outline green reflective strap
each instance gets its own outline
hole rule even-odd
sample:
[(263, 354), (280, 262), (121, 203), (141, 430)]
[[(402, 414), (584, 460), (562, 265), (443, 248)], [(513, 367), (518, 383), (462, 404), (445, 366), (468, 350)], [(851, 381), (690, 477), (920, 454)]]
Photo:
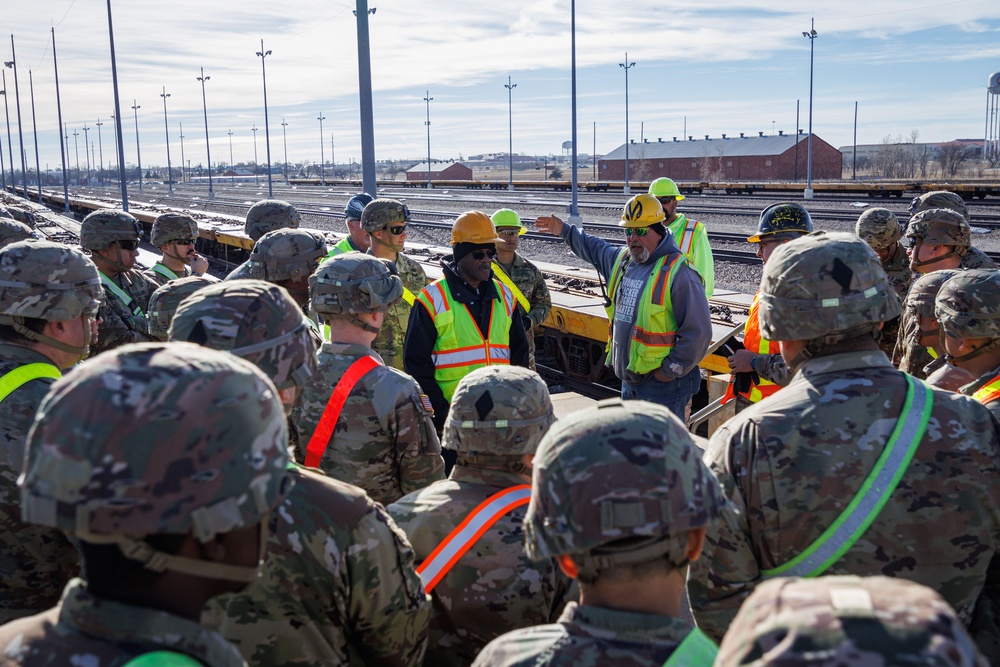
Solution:
[(903, 409), (888, 442), (874, 467), (853, 499), (832, 525), (827, 528), (820, 537), (794, 559), (774, 569), (761, 571), (764, 578), (782, 576), (817, 577), (840, 559), (859, 540), (886, 504), (905, 473), (921, 441), (929, 422), (933, 405), (933, 392), (928, 385), (907, 375), (908, 389)]
[(106, 287), (124, 304), (126, 308), (130, 309), (133, 315), (139, 317), (144, 317), (145, 315), (141, 307), (135, 303), (133, 299), (101, 271), (100, 278), (102, 285)]
[(0, 402), (6, 399), (9, 395), (28, 382), (44, 378), (57, 379), (61, 378), (61, 372), (54, 365), (46, 363), (30, 363), (12, 370), (0, 377)]
[(152, 271), (170, 280), (175, 280), (179, 278), (179, 276), (169, 268), (158, 262), (152, 267)]
[(205, 667), (204, 663), (185, 654), (169, 651), (154, 651), (137, 657), (125, 663), (123, 667)]
[(708, 667), (712, 665), (718, 653), (718, 647), (713, 640), (706, 635), (699, 629), (695, 627), (678, 646), (662, 667)]

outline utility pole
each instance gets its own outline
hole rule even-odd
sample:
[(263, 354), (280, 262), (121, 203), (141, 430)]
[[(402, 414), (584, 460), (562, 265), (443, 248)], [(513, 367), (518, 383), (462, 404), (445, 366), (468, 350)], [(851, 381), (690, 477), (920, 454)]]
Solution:
[(281, 122), (283, 135), (284, 155), (284, 173), (286, 184), (288, 184), (288, 169), (287, 146), (287, 138), (286, 131), (287, 123), (283, 117), (282, 124)]
[(137, 143), (137, 162), (139, 175), (138, 182), (139, 191), (142, 192), (143, 187), (143, 176), (141, 164), (141, 158), (140, 141), (137, 120), (137, 110), (142, 106), (137, 104), (136, 100), (134, 99), (132, 108), (134, 112), (136, 137)]
[(325, 162), (324, 151), (324, 143), (323, 126), (322, 124), (325, 119), (321, 111), (318, 117), (320, 130), (320, 137), (321, 157), (320, 166), (321, 184), (325, 186), (326, 184), (325, 179), (324, 160)]
[(814, 19), (811, 19), (811, 30), (808, 32), (803, 32), (802, 35), (810, 40), (810, 81), (809, 92), (810, 96), (809, 103), (809, 130), (807, 148), (807, 185), (804, 194), (804, 199), (813, 199), (814, 194), (812, 187), (812, 154), (813, 132), (813, 87), (814, 41), (818, 34), (814, 28)]
[(258, 130), (254, 124), (252, 128), (253, 135), (254, 149), (254, 165), (255, 185), (259, 185), (258, 164), (258, 155), (257, 148), (256, 133)]
[(37, 125), (33, 89), (33, 79), (32, 72), (29, 68), (29, 87), (31, 104), (33, 128), (33, 133), (36, 161), (37, 195), (37, 202), (42, 205), (41, 175), (38, 144)]
[(428, 165), (427, 172), (427, 187), (429, 190), (432, 186), (431, 181), (431, 151), (430, 128), (431, 124), (429, 112), (429, 102), (433, 100), (433, 98), (429, 96), (429, 90), (427, 90), (425, 94), (425, 98), (423, 98), (426, 104), (426, 119), (425, 123), (427, 130)]
[(167, 104), (166, 100), (171, 95), (165, 92), (165, 86), (163, 86), (161, 95), (160, 95), (163, 100), (166, 151), (168, 167), (167, 174), (168, 191), (171, 195), (173, 192), (173, 182), (171, 172), (171, 166), (169, 142), (169, 135), (167, 109)]
[(625, 71), (625, 116), (626, 132), (625, 155), (625, 179), (624, 194), (630, 194), (629, 175), (629, 103), (628, 80), (628, 70), (635, 66), (636, 62), (629, 62), (627, 52), (625, 53), (625, 63), (618, 63)]
[(89, 187), (89, 173), (91, 169), (91, 166), (89, 154), (87, 150), (89, 143), (89, 127), (85, 124), (82, 129), (83, 129), (85, 138), (85, 155), (87, 162), (87, 170), (85, 178), (85, 185)]
[(509, 127), (509, 179), (508, 188), (511, 192), (514, 190), (513, 181), (513, 163), (512, 140), (512, 91), (518, 84), (511, 84), (511, 77), (509, 74), (508, 79), (508, 83), (504, 85), (508, 92)]
[(117, 74), (116, 57), (114, 44), (111, 0), (106, 0), (109, 29), (109, 36), (113, 81), (113, 87), (115, 103), (115, 113), (113, 117), (115, 119), (116, 141), (118, 160), (119, 181), (122, 200), (122, 208), (126, 213), (129, 209), (127, 187), (127, 179), (125, 173), (125, 164), (121, 113)]
[(180, 141), (182, 162), (181, 163), (181, 184), (185, 183), (185, 166), (184, 145), (183, 141), (185, 137), (183, 134), (183, 127), (182, 123), (179, 123), (179, 137)]
[(368, 15), (376, 12), (375, 8), (368, 9), (367, 0), (356, 0), (355, 14), (357, 22), (360, 119), (362, 160), (362, 177), (363, 191), (377, 198), (376, 168), (372, 94)]
[(204, 68), (200, 67), (201, 76), (196, 77), (201, 84), (203, 96), (203, 107), (205, 130), (206, 142), (207, 164), (209, 180), (209, 191), (208, 200), (214, 200), (214, 194), (210, 154), (210, 148), (209, 133), (207, 117), (207, 104), (205, 90), (205, 83), (212, 77), (204, 75)]
[(104, 188), (104, 174), (103, 151), (101, 128), (104, 123), (99, 118), (95, 124), (98, 130), (98, 136), (99, 140), (98, 144), (99, 150), (99, 159), (98, 168), (99, 182), (102, 189)]
[[(55, 76), (55, 81), (57, 105), (58, 125), (59, 129), (63, 126), (63, 122), (61, 112), (61, 99), (59, 85), (56, 46), (54, 31), (54, 26), (51, 30), (53, 51), (53, 60)], [(68, 214), (70, 211), (68, 192), (68, 180), (65, 148), (62, 135), (60, 132), (61, 156), (64, 196), (64, 212)], [(2, 159), (2, 150), (0, 150), (0, 159)], [(0, 167), (1, 172), (3, 167)]]
[[(255, 53), (261, 58), (262, 64), (263, 93), (264, 103), (265, 125), (265, 136), (267, 164), (268, 197), (273, 199), (273, 191), (271, 171), (271, 160), (269, 136), (268, 108), (267, 104), (266, 75), (265, 58), (273, 52), (270, 50), (264, 51), (263, 41), (261, 38), (261, 50)], [(255, 134), (255, 175), (256, 173), (256, 136)]]
[(233, 173), (233, 176), (231, 178), (231, 183), (235, 180), (235, 167), (233, 157), (233, 150), (232, 139), (233, 133), (231, 129), (228, 130), (230, 153), (230, 169)]

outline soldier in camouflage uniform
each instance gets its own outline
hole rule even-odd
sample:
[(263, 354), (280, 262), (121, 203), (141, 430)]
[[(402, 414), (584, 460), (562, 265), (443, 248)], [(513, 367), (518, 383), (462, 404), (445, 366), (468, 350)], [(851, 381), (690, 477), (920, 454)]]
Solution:
[(291, 414), (306, 447), (298, 452), (308, 467), (318, 467), (334, 478), (363, 488), (374, 501), (388, 504), (443, 477), (443, 465), (429, 401), (412, 378), (399, 370), (385, 367), (371, 346), (389, 306), (402, 297), (402, 285), (390, 262), (358, 253), (346, 253), (325, 260), (309, 279), (310, 310), (317, 313), (330, 330), (330, 338), (320, 349), (320, 368), (304, 388), (302, 400)]
[(44, 240), (13, 243), (0, 251), (0, 623), (40, 612), (57, 603), (62, 589), (79, 568), (77, 553), (61, 531), (23, 523), (20, 518), (20, 501), (16, 483), (22, 468), (27, 435), (39, 405), (57, 377), (84, 357), (96, 331), (96, 314), (103, 295), (96, 267), (80, 250)]
[(504, 242), (497, 244), (497, 255), (492, 264), (492, 268), (496, 278), (512, 289), (524, 312), (523, 323), (529, 345), (529, 368), (535, 370), (535, 333), (548, 316), (552, 306), (551, 298), (542, 273), (535, 265), (516, 252), (519, 245), (519, 237), (527, 232), (517, 213), (510, 209), (500, 209), (490, 216), (498, 235)]
[(191, 275), (204, 276), (208, 268), (208, 260), (194, 251), (199, 235), (198, 223), (188, 214), (165, 213), (160, 215), (154, 220), (150, 234), (150, 243), (162, 251), (162, 257), (154, 266), (143, 273), (160, 287), (172, 280)]
[[(906, 250), (900, 242), (903, 236), (903, 231), (894, 213), (886, 208), (872, 208), (864, 211), (856, 222), (855, 233), (875, 251), (891, 285), (900, 301), (904, 301), (913, 279), (913, 274), (909, 266), (909, 259)], [(896, 318), (884, 324), (879, 345), (888, 358), (892, 358), (899, 332), (900, 319)]]
[(146, 314), (150, 295), (159, 286), (135, 267), (141, 230), (139, 222), (130, 214), (121, 210), (105, 209), (92, 212), (85, 217), (80, 226), (80, 246), (90, 252), (90, 257), (99, 270), (105, 296), (99, 314), (99, 334), (92, 351), (96, 354), (128, 343), (152, 341), (156, 339), (149, 335)]
[[(968, 624), (978, 597), (992, 595), (1000, 572), (989, 566), (1000, 550), (1000, 427), (983, 406), (966, 397), (933, 388), (891, 367), (873, 337), (880, 323), (899, 315), (900, 305), (873, 250), (853, 234), (817, 232), (778, 248), (763, 271), (760, 317), (762, 336), (780, 342), (783, 355), (796, 376), (778, 395), (739, 414), (714, 433), (705, 457), (736, 510), (709, 528), (704, 561), (695, 564), (687, 585), (693, 612), (700, 627), (713, 637), (721, 638), (741, 603), (762, 580), (776, 576), (817, 576), (823, 573), (898, 576), (925, 584), (940, 592)], [(996, 625), (983, 631), (998, 636)]]
[[(278, 229), (264, 235), (256, 244), (249, 259), (249, 274), (242, 277), (267, 281), (284, 287), (296, 302), (305, 310), (308, 299), (308, 278), (326, 254), (327, 248), (325, 240), (318, 232), (295, 229)], [(230, 274), (226, 280), (236, 279)]]
[(599, 402), (594, 409), (580, 410), (553, 426), (544, 437), (535, 456), (531, 500), (525, 521), (526, 551), (533, 560), (556, 559), (561, 570), (580, 582), (580, 604), (569, 603), (557, 623), (513, 631), (489, 643), (473, 665), (484, 667), (573, 666), (613, 665), (623, 667), (675, 664), (696, 667), (711, 665), (716, 651), (714, 643), (680, 617), (687, 565), (700, 557), (706, 529), (726, 507), (718, 484), (698, 456), (700, 451), (683, 423), (663, 406), (636, 400), (611, 399)]
[[(962, 216), (969, 225), (971, 225), (971, 216), (967, 205), (960, 195), (947, 191), (932, 191), (913, 199), (909, 208), (912, 223), (914, 217), (925, 211), (935, 209), (943, 209), (950, 210)], [(994, 262), (983, 252), (971, 245), (971, 233), (969, 247), (961, 257), (959, 266), (963, 269), (998, 268)]]
[(66, 531), (80, 541), (86, 579), (73, 579), (54, 609), (0, 626), (0, 649), (6, 665), (61, 665), (120, 666), (139, 656), (156, 664), (238, 667), (245, 664), (234, 646), (198, 623), (204, 602), (219, 594), (240, 590), (259, 577), (267, 516), (281, 501), (289, 488), (286, 423), (273, 385), (255, 366), (228, 354), (183, 343), (128, 345), (81, 366), (54, 384), (40, 408), (28, 440), (24, 474), (20, 481), (23, 518), (27, 522)]
[(944, 362), (943, 355), (938, 336), (939, 328), (934, 315), (935, 297), (945, 281), (962, 272), (957, 269), (944, 269), (919, 276), (911, 286), (900, 319), (902, 323), (896, 350), (900, 354), (894, 365), (900, 370), (921, 379), (926, 379), (929, 374), (937, 370), (936, 362)]
[[(256, 203), (249, 209), (245, 221), (245, 234), (255, 243), (267, 233), (279, 229), (297, 229), (301, 221), (301, 216), (293, 206), (285, 201), (273, 199), (266, 199)], [(252, 274), (249, 260), (240, 265), (226, 276), (226, 280), (243, 279), (259, 277)]]
[(411, 308), (415, 300), (415, 295), (429, 283), (421, 265), (403, 253), (406, 236), (406, 224), (410, 219), (408, 208), (396, 199), (378, 198), (365, 206), (360, 223), (363, 230), (368, 233), (370, 246), (368, 252), (376, 257), (394, 262), (398, 274), (403, 284), (403, 298), (392, 305), (386, 313), (385, 320), (378, 335), (372, 344), (372, 348), (381, 356), (386, 365), (403, 370), (403, 346)]
[[(436, 666), (469, 665), (486, 644), (504, 633), (529, 626), (555, 622), (570, 598), (571, 580), (560, 572), (552, 560), (535, 563), (525, 555), (523, 526), (531, 479), (531, 462), (541, 438), (555, 420), (548, 389), (537, 373), (520, 367), (494, 366), (477, 369), (459, 381), (444, 430), (443, 447), (458, 453), (458, 462), (447, 478), (408, 495), (387, 508), (414, 546), (426, 586), (431, 592), (434, 608), (430, 629), (427, 663)], [(498, 494), (521, 494), (521, 504), (501, 509), (495, 523), (476, 539), (454, 531)], [(438, 568), (442, 561), (429, 558), (446, 540), (470, 549), (448, 569)]]
[(181, 302), (196, 291), (213, 283), (214, 282), (202, 276), (189, 276), (172, 280), (155, 290), (150, 297), (148, 319), (149, 333), (159, 341), (166, 341), (172, 320)]
[(942, 667), (987, 667), (988, 663), (981, 655), (951, 607), (933, 590), (906, 580), (881, 577), (832, 576), (815, 579), (783, 578), (761, 584), (744, 604), (721, 644), (716, 664), (720, 667), (791, 665), (806, 667), (901, 667), (915, 665), (934, 665)]
[(34, 238), (32, 230), (28, 225), (12, 219), (9, 215), (5, 217), (0, 215), (0, 249), (11, 243)]
[(960, 391), (984, 404), (1000, 422), (1000, 270), (975, 270), (962, 273), (944, 283), (937, 296), (935, 314), (945, 335), (943, 341), (949, 363), (964, 372), (967, 381)]

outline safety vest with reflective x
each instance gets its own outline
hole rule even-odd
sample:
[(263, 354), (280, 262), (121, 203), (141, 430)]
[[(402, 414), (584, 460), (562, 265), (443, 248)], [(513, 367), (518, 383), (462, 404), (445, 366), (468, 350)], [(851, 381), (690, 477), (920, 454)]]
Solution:
[(478, 368), (491, 365), (510, 365), (509, 333), (516, 304), (510, 290), (499, 282), (492, 280), (499, 298), (493, 299), (487, 333), (484, 337), (467, 306), (454, 300), (447, 280), (443, 278), (423, 288), (417, 297), (417, 301), (427, 310), (434, 323), (438, 335), (431, 353), (435, 369), (435, 379), (449, 404), (459, 382), (465, 375)]
[[(145, 319), (145, 314), (142, 308), (126, 292), (103, 273), (99, 272), (101, 284), (111, 292), (131, 313), (134, 318), (138, 318)], [(145, 330), (145, 325), (137, 322), (133, 319), (133, 325), (140, 330)]]
[(908, 390), (901, 414), (882, 453), (854, 498), (835, 521), (819, 537), (800, 554), (781, 566), (761, 573), (764, 578), (780, 577), (813, 577), (820, 576), (850, 550), (877, 517), (894, 492), (917, 450), (929, 423), (933, 404), (933, 393), (930, 387), (921, 381), (907, 375)]
[(996, 401), (1000, 400), (1000, 375), (998, 375), (985, 384), (972, 395), (974, 399), (980, 402), (985, 406)]
[(25, 384), (33, 380), (46, 378), (55, 380), (61, 378), (61, 373), (57, 367), (51, 364), (41, 362), (27, 364), (14, 369), (0, 377), (0, 403), (11, 394)]
[[(757, 354), (768, 355), (781, 353), (777, 344), (762, 337), (760, 332), (759, 311), (760, 291), (753, 297), (744, 331), (744, 348)], [(749, 391), (740, 394), (752, 402), (758, 402), (764, 398), (777, 392), (781, 387), (766, 379), (760, 377), (759, 384), (751, 384)]]

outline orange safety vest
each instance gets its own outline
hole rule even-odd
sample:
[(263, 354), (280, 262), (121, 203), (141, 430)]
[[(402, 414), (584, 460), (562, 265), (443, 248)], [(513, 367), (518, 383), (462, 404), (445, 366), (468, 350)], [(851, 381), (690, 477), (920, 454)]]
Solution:
[[(749, 316), (746, 322), (744, 333), (744, 348), (758, 354), (777, 354), (781, 352), (778, 344), (761, 337), (758, 312), (759, 308), (760, 292), (755, 295), (749, 310)], [(782, 387), (761, 377), (759, 384), (752, 384), (750, 390), (740, 395), (755, 403), (777, 392)]]
[(973, 398), (985, 405), (1000, 400), (1000, 375), (998, 375), (988, 382), (973, 394)]

